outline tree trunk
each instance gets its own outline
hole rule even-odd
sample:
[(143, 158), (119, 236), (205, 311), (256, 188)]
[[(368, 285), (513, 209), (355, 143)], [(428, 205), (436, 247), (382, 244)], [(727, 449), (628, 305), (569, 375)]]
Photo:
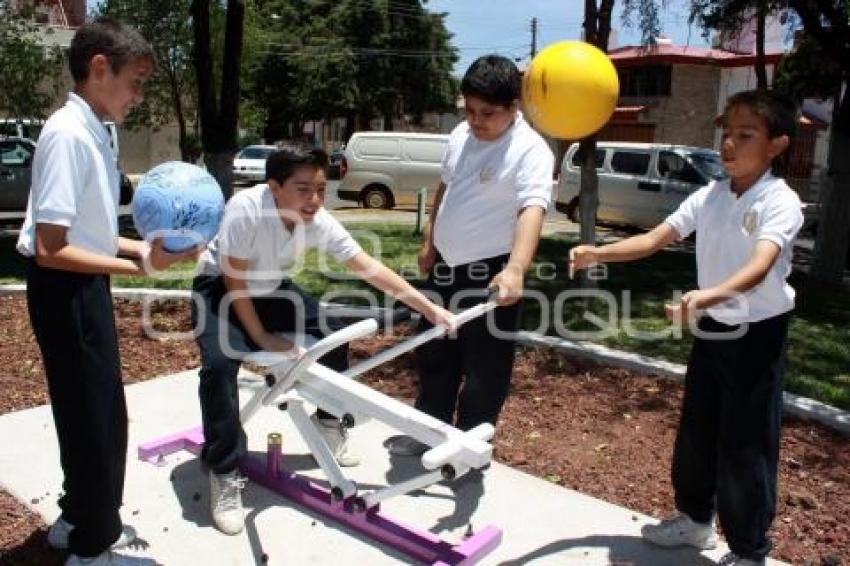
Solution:
[(218, 182), (226, 199), (232, 196), (232, 164), (237, 142), (238, 110), (240, 89), (239, 80), (245, 7), (243, 0), (228, 0), (225, 27), (224, 52), (222, 70), (220, 105), (217, 109), (213, 86), (210, 25), (209, 0), (193, 0), (191, 7), (195, 43), (193, 57), (197, 78), (199, 115), (201, 126), (201, 138), (207, 166)]
[(755, 70), (757, 81), (757, 88), (760, 90), (766, 90), (768, 86), (765, 55), (765, 24), (767, 12), (766, 0), (759, 0), (757, 7), (756, 48)]
[(226, 202), (233, 194), (233, 169), (232, 171), (234, 155), (233, 151), (227, 151), (223, 152), (205, 152), (204, 161), (208, 171), (216, 180), (221, 188)]
[(822, 190), (821, 209), (815, 248), (815, 255), (809, 276), (817, 282), (829, 285), (840, 285), (842, 281), (848, 252), (850, 217), (850, 162), (847, 158), (850, 153), (850, 89), (846, 83), (843, 98), (836, 96), (836, 109), (833, 118), (826, 183)]
[[(595, 164), (596, 142), (596, 133), (580, 141), (579, 151), (582, 157), (579, 200), (580, 234), (580, 240), (581, 244), (596, 245), (596, 219), (599, 202), (598, 195), (598, 177)], [(597, 47), (607, 53), (608, 42), (611, 29), (611, 22), (614, 0), (602, 0), (597, 10), (596, 0), (585, 0), (584, 28), (585, 36), (585, 41)], [(596, 288), (596, 281), (589, 276), (589, 270), (582, 270), (580, 277), (580, 285), (584, 288)]]
[(393, 113), (388, 111), (383, 111), (383, 131), (394, 131), (393, 117), (394, 119)]

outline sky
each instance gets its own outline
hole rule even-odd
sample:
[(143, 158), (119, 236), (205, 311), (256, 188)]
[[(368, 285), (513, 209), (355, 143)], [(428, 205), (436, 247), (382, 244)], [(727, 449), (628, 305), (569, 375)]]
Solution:
[[(495, 52), (525, 62), (529, 61), (531, 38), (531, 21), (534, 16), (538, 19), (538, 51), (550, 43), (568, 39), (579, 39), (584, 8), (584, 0), (427, 0), (425, 7), (431, 11), (448, 13), (446, 24), (459, 51), (460, 59), (455, 66), (455, 75), (462, 75), (471, 62), (481, 55)], [(689, 0), (669, 0), (662, 16), (662, 32), (673, 40), (676, 45), (703, 46), (707, 44), (697, 27), (689, 28), (687, 21)], [(640, 31), (635, 26), (626, 30), (621, 23), (621, 1), (616, 1), (612, 26), (618, 33), (617, 46), (640, 45)], [(90, 10), (97, 5), (98, 0), (86, 0)], [(388, 0), (390, 7), (394, 3)]]
[[(531, 35), (531, 21), (534, 16), (538, 19), (538, 51), (548, 44), (563, 40), (580, 38), (585, 0), (429, 0), (426, 5), (432, 12), (447, 12), (446, 26), (454, 35), (454, 43), (459, 49), (460, 59), (455, 67), (455, 74), (461, 75), (473, 60), (483, 54), (494, 52), (527, 62), (530, 53)], [(707, 42), (703, 39), (699, 29), (693, 26), (689, 35), (687, 0), (670, 0), (662, 16), (662, 32), (673, 40), (676, 45), (706, 46)], [(616, 2), (612, 26), (618, 33), (617, 46), (640, 45), (640, 31), (634, 25), (632, 30), (624, 29), (621, 23), (621, 2)]]

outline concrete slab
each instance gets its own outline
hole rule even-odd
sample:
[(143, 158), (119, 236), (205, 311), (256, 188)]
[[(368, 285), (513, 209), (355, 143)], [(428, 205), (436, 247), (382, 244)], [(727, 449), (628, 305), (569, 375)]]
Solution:
[[(213, 529), (209, 518), (207, 482), (197, 461), (187, 453), (171, 455), (158, 466), (136, 460), (137, 444), (195, 426), (200, 422), (195, 370), (130, 386), (126, 388), (131, 422), (123, 518), (136, 527), (144, 544), (130, 553), (150, 557), (165, 565), (271, 565), (405, 564), (408, 558), (292, 505), (261, 487), (250, 484), (243, 495), (248, 513), (245, 532), (230, 538)], [(459, 542), (470, 526), (476, 531), (492, 523), (504, 530), (503, 542), (482, 564), (670, 565), (710, 565), (725, 552), (725, 548), (709, 552), (659, 550), (641, 541), (638, 530), (651, 518), (561, 487), (495, 463), (480, 477), (463, 478), (450, 486), (438, 485), (417, 493), (392, 499), (382, 504), (382, 511), (393, 518), (432, 532), (452, 543)], [(0, 416), (0, 438), (6, 439), (0, 455), (0, 484), (51, 522), (59, 515), (56, 500), (62, 482), (50, 409), (45, 406)], [(383, 445), (395, 432), (373, 420), (352, 432), (352, 446), (365, 462), (348, 473), (363, 489), (410, 477), (420, 471), (417, 463), (408, 458), (390, 458)], [(286, 416), (275, 409), (265, 409), (248, 426), (249, 447), (256, 457), (264, 457), (266, 433), (282, 432), (285, 467), (321, 480), (321, 474)], [(243, 402), (260, 382), (247, 372), (240, 380)]]

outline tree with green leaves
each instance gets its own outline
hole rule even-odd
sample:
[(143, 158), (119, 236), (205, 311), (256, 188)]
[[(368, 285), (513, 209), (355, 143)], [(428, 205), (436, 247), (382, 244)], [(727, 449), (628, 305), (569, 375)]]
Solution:
[(370, 120), (378, 115), (384, 118), (385, 127), (391, 127), (393, 119), (403, 115), (418, 123), (425, 113), (453, 108), (457, 90), (451, 71), (457, 56), (444, 22), (445, 15), (428, 12), (419, 0), (401, 0), (390, 5), (381, 0), (344, 0), (337, 2), (326, 0), (266, 0), (256, 6), (266, 27), (258, 31), (246, 25), (246, 43), (261, 56), (248, 63), (250, 70), (245, 89), (268, 109), (267, 139), (298, 136), (303, 122), (344, 116), (348, 118), (349, 130), (368, 129)]
[(114, 18), (134, 27), (151, 43), (156, 57), (155, 71), (145, 85), (145, 98), (143, 103), (133, 111), (125, 124), (130, 128), (146, 126), (154, 128), (177, 122), (181, 157), (185, 161), (194, 161), (199, 151), (197, 137), (194, 132), (197, 128), (197, 93), (195, 89), (195, 74), (191, 58), (193, 46), (193, 36), (189, 18), (190, 0), (150, 0), (140, 3), (134, 0), (103, 0), (97, 7), (97, 14)]
[[(59, 94), (63, 64), (62, 53), (58, 47), (49, 48), (45, 47), (35, 25), (27, 18), (12, 11), (6, 0), (0, 0), (0, 86), (0, 115), (16, 118), (45, 118), (51, 106)], [(48, 29), (44, 34), (54, 33)]]

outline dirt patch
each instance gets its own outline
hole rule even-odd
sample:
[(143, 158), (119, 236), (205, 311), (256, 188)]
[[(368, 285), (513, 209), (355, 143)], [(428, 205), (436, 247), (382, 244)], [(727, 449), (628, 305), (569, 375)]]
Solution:
[[(506, 403), (495, 439), (495, 456), (498, 461), (583, 493), (658, 517), (672, 512), (672, 493), (669, 480), (669, 467), (682, 392), (680, 382), (592, 364), (543, 349), (523, 349), (518, 357), (511, 395)], [(771, 556), (797, 565), (846, 565), (850, 536), (850, 440), (815, 424), (786, 419), (783, 431), (778, 512), (772, 531), (776, 547)], [(47, 395), (40, 355), (29, 326), (24, 298), (0, 296), (0, 414), (47, 403)], [(198, 366), (199, 360), (195, 344), (149, 338), (144, 330), (141, 305), (118, 300), (116, 306), (124, 379), (127, 384)], [(61, 564), (65, 556), (46, 547), (46, 525), (24, 505), (0, 490), (0, 564)], [(411, 403), (415, 396), (416, 382), (412, 356), (408, 355), (372, 370), (363, 381), (388, 394)], [(159, 305), (150, 320), (159, 331), (184, 332), (189, 329), (189, 309), (185, 303), (176, 302)], [(376, 338), (353, 345), (353, 358), (365, 358), (393, 343), (392, 339)]]

